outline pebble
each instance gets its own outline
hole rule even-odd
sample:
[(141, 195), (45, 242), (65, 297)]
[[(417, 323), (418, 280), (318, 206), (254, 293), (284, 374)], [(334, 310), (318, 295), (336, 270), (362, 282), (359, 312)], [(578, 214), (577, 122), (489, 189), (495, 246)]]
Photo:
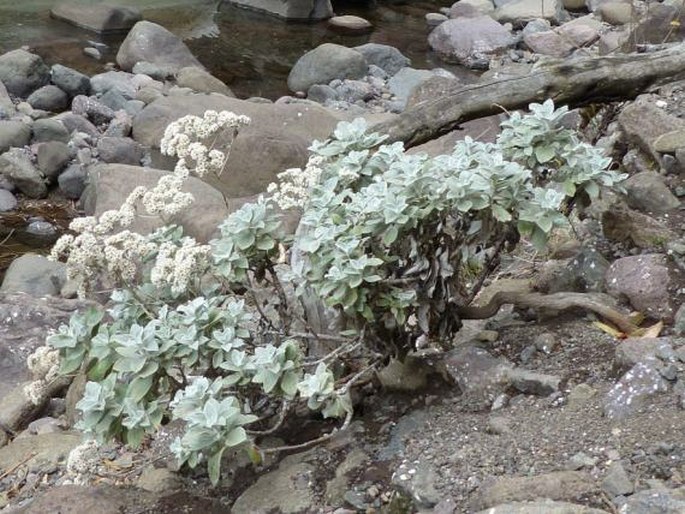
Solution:
[(88, 56), (94, 59), (99, 60), (103, 57), (102, 56), (101, 52), (96, 48), (92, 47), (86, 47), (83, 49), (83, 53)]

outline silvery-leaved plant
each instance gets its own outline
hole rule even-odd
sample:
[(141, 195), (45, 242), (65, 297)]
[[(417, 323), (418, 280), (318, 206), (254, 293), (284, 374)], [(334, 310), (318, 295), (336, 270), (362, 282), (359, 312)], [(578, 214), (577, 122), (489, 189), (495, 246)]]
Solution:
[[(591, 199), (623, 177), (608, 169), (609, 160), (561, 124), (566, 111), (548, 102), (532, 106), (530, 115), (513, 114), (496, 142), (488, 145), (465, 138), (447, 155), (407, 154), (402, 143), (382, 144), (386, 137), (369, 131), (363, 119), (339, 124), (330, 139), (313, 143), (306, 168), (285, 170), (264, 196), (227, 216), (216, 239), (204, 245), (184, 235), (182, 228), (171, 223), (148, 235), (128, 233), (141, 202), (149, 212), (165, 217), (177, 214), (190, 200), (180, 188), (190, 175), (222, 170), (228, 151), (204, 143), (218, 131), (228, 129), (230, 142), (247, 120), (229, 113), (208, 112), (202, 117), (186, 117), (169, 126), (161, 150), (180, 159), (176, 171), (152, 189), (137, 189), (119, 210), (73, 222), (77, 235), (58, 243), (54, 253), (67, 256), (68, 267), (90, 284), (98, 282), (101, 272), (115, 275), (121, 287), (112, 292), (106, 312), (94, 309), (74, 316), (46, 341), (60, 356), (62, 373), (85, 373), (86, 383), (80, 409), (79, 428), (101, 440), (117, 437), (135, 446), (172, 418), (185, 427), (171, 449), (181, 463), (193, 468), (206, 461), (212, 483), (219, 481), (222, 457), (227, 449), (246, 447), (252, 456), (259, 453), (259, 436), (278, 429), (295, 403), (305, 404), (325, 417), (342, 417), (346, 427), (353, 412), (350, 389), (388, 357), (402, 356), (426, 339), (445, 345), (460, 327), (459, 309), (473, 298), (484, 278), (496, 268), (497, 257), (524, 237), (541, 247), (577, 201)], [(279, 209), (297, 209), (302, 217), (295, 236), (284, 236)], [(338, 332), (322, 322), (321, 313), (336, 312)]]

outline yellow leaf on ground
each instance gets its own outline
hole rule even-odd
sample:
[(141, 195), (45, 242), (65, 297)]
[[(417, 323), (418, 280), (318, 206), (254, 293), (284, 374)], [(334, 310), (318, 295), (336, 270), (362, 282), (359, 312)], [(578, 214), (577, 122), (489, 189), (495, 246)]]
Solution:
[(618, 339), (622, 339), (626, 337), (624, 333), (617, 329), (609, 325), (599, 321), (595, 321), (591, 323), (596, 327), (608, 334)]
[(659, 321), (659, 322), (649, 327), (641, 328), (637, 330), (630, 334), (630, 337), (643, 338), (654, 338), (659, 336), (664, 326), (663, 321)]

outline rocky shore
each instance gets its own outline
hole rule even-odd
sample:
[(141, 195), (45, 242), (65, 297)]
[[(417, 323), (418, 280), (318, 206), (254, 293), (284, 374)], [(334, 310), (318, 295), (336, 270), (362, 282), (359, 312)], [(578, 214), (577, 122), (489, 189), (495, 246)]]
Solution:
[[(629, 176), (620, 193), (607, 194), (574, 224), (574, 232), (560, 234), (548, 255), (538, 255), (529, 248), (503, 264), (499, 277), (480, 294), (483, 302), (498, 289), (602, 293), (607, 304), (642, 313), (654, 323), (644, 336), (620, 340), (593, 325), (596, 319), (577, 313), (536, 318), (530, 312), (505, 310), (489, 321), (467, 323), (454, 349), (437, 359), (419, 354), (404, 363), (392, 361), (360, 395), (357, 418), (347, 430), (321, 446), (253, 465), (240, 453), (229, 457), (225, 478), (213, 489), (205, 475), (180, 473), (166, 450), (178, 427), (170, 425), (137, 452), (115, 442), (98, 448), (85, 446), (73, 428), (77, 385), (56, 384), (53, 397), (37, 406), (23, 392), (34, 373), (25, 358), (44, 343), (45, 335), (89, 303), (76, 298), (63, 266), (39, 255), (64, 231), (71, 216), (98, 214), (119, 205), (137, 185), (152, 185), (175, 164), (158, 151), (162, 132), (171, 121), (187, 114), (229, 110), (253, 120), (234, 141), (227, 166), (218, 184), (189, 179), (187, 190), (202, 199), (176, 220), (199, 241), (211, 240), (221, 219), (260, 193), (285, 169), (304, 166), (312, 140), (326, 138), (340, 121), (362, 116), (372, 123), (389, 119), (464, 83), (447, 69), (416, 69), (397, 48), (372, 42), (350, 48), (328, 42), (305, 53), (290, 71), (287, 84), (293, 94), (276, 99), (238, 98), (193, 55), (184, 42), (165, 28), (142, 19), (134, 8), (75, 10), (62, 6), (52, 15), (93, 31), (128, 30), (113, 62), (92, 77), (60, 64), (50, 66), (29, 49), (17, 49), (0, 56), (0, 237), (26, 243), (5, 271), (0, 290), (0, 511), (21, 513), (260, 512), (306, 513), (405, 512), (517, 514), (685, 513), (685, 257), (683, 200), (685, 190), (685, 82), (675, 79), (630, 102), (571, 112), (567, 121), (608, 153)], [(429, 46), (446, 61), (477, 70), (485, 81), (527, 73), (541, 60), (638, 51), (681, 40), (682, 4), (587, 0), (463, 0), (426, 17)], [(410, 151), (440, 154), (466, 135), (492, 141), (500, 120), (497, 116), (476, 121)], [(262, 443), (266, 448), (317, 436), (327, 425), (313, 417)], [(162, 219), (144, 219), (135, 227), (142, 232), (160, 226)]]

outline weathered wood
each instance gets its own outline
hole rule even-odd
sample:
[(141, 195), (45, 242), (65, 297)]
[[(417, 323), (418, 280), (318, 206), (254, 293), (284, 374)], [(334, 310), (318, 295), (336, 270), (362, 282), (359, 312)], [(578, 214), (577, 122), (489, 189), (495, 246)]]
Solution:
[(581, 58), (569, 61), (551, 60), (535, 65), (529, 74), (460, 87), (434, 99), (422, 102), (391, 120), (375, 124), (372, 130), (389, 135), (389, 142), (403, 141), (406, 147), (412, 147), (436, 138), (458, 127), (460, 123), (485, 116), (501, 113), (503, 108), (508, 110), (522, 108), (533, 102), (541, 102), (550, 98), (557, 104), (576, 106), (590, 103), (629, 100), (635, 97), (663, 79), (676, 80), (685, 76), (685, 44), (678, 44), (666, 49), (650, 53)]

